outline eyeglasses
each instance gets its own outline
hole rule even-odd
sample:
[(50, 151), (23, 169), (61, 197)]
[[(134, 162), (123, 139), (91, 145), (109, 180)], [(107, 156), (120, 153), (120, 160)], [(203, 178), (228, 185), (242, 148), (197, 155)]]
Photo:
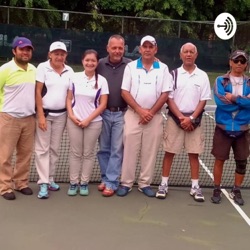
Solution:
[(231, 60), (236, 64), (238, 64), (240, 62), (242, 64), (246, 64), (247, 61), (244, 59), (233, 59), (235, 60)]

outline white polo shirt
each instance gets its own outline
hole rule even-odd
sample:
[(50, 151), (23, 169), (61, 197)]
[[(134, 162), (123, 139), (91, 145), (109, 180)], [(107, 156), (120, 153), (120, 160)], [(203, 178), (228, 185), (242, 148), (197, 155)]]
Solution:
[[(98, 74), (98, 80), (97, 78), (98, 87), (99, 88), (95, 89), (96, 77), (94, 76), (90, 79), (89, 80), (84, 71), (82, 72), (78, 72), (74, 74), (72, 81), (72, 83), (69, 89), (72, 90), (73, 94), (72, 107), (74, 115), (80, 120), (83, 120), (87, 118), (90, 114), (94, 112), (97, 107), (98, 107), (101, 95), (104, 95), (109, 94), (108, 84), (106, 78)], [(99, 116), (92, 120), (92, 122), (98, 121), (102, 120), (102, 118), (99, 114)]]
[(201, 70), (196, 66), (195, 70), (191, 74), (188, 72), (182, 66), (177, 69), (177, 75), (176, 88), (169, 94), (169, 98), (172, 98), (181, 112), (186, 113), (193, 112), (196, 108), (199, 102), (205, 100), (211, 100), (211, 91), (209, 79), (207, 73)]
[(141, 58), (140, 59), (131, 62), (125, 67), (122, 84), (122, 89), (130, 92), (130, 93), (137, 103), (143, 108), (148, 109), (152, 108), (163, 92), (168, 92), (173, 90), (172, 78), (167, 65), (161, 62), (154, 62), (149, 71), (146, 70), (143, 66)]
[[(42, 94), (42, 99), (43, 105), (43, 109), (58, 110), (66, 108), (66, 102), (67, 90), (69, 89), (74, 71), (73, 70), (70, 66), (66, 65), (64, 65), (64, 69), (62, 73), (58, 74), (51, 66), (49, 60), (47, 61), (39, 64), (37, 68), (36, 81), (38, 81), (42, 83), (44, 83), (44, 94)], [(49, 114), (52, 116), (57, 116), (63, 114), (61, 113), (54, 113), (50, 112)]]

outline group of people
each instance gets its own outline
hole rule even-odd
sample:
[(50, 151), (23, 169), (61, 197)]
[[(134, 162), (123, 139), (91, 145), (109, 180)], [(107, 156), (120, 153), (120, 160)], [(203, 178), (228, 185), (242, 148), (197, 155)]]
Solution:
[[(41, 63), (35, 68), (30, 62), (34, 48), (31, 41), (24, 37), (17, 37), (12, 44), (13, 59), (0, 67), (0, 194), (7, 200), (15, 200), (15, 190), (25, 195), (32, 195), (33, 191), (28, 185), (31, 158), (34, 146), (36, 170), (39, 176), (38, 183), (39, 187), (38, 198), (45, 199), (49, 197), (49, 191), (56, 191), (61, 188), (54, 180), (60, 144), (64, 129), (67, 128), (70, 143), (69, 160), (69, 182), (68, 196), (80, 195), (85, 196), (89, 194), (89, 183), (94, 164), (96, 144), (99, 143), (98, 159), (100, 167), (101, 179), (98, 189), (106, 198), (116, 194), (122, 197), (127, 195), (132, 189), (134, 183), (138, 157), (140, 157), (140, 172), (138, 180), (138, 190), (147, 196), (162, 199), (166, 198), (171, 167), (175, 154), (179, 154), (184, 147), (188, 154), (191, 172), (191, 186), (190, 195), (197, 201), (202, 203), (205, 199), (199, 184), (199, 155), (204, 151), (204, 120), (202, 116), (207, 100), (211, 99), (210, 83), (207, 74), (195, 65), (198, 54), (196, 46), (191, 43), (185, 43), (180, 49), (181, 66), (170, 72), (168, 66), (157, 58), (158, 46), (154, 37), (147, 35), (142, 38), (139, 46), (140, 58), (133, 61), (124, 57), (125, 41), (121, 35), (111, 35), (106, 46), (108, 56), (99, 60), (97, 51), (90, 49), (85, 51), (82, 56), (83, 71), (74, 73), (73, 69), (66, 64), (67, 49), (64, 43), (57, 41), (50, 45), (47, 61)], [(211, 199), (212, 203), (221, 203), (221, 182), (224, 162), (229, 158), (229, 151), (233, 149), (236, 166), (235, 171), (235, 181), (230, 196), (239, 206), (244, 204), (240, 189), (244, 178), (249, 151), (250, 95), (250, 79), (244, 73), (248, 63), (248, 56), (244, 51), (236, 50), (229, 57), (230, 70), (226, 75), (217, 77), (214, 87), (214, 96), (217, 106), (215, 114), (216, 123), (213, 141), (212, 153), (215, 157), (214, 170), (214, 189)], [(156, 193), (151, 186), (158, 151), (162, 142), (165, 153), (163, 162), (161, 182)], [(163, 131), (163, 117), (161, 113), (166, 103), (168, 111), (168, 118)], [(13, 154), (15, 154), (15, 162), (13, 167)]]

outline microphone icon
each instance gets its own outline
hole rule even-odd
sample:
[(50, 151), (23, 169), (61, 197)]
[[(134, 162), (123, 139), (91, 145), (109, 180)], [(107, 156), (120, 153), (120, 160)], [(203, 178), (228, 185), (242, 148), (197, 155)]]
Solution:
[(216, 17), (214, 24), (214, 30), (216, 34), (220, 39), (224, 40), (228, 40), (234, 36), (236, 32), (237, 26), (236, 20), (235, 19), (231, 14), (227, 13), (222, 13)]
[(224, 24), (225, 25), (222, 25), (218, 24), (217, 26), (218, 28), (223, 27), (224, 27), (224, 29), (228, 36), (229, 35), (232, 33), (233, 29), (233, 22), (229, 16), (228, 16), (225, 21)]

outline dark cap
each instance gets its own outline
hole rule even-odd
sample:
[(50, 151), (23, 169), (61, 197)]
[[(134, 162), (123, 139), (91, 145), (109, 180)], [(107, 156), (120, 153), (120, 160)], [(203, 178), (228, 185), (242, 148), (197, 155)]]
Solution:
[(241, 56), (245, 58), (247, 62), (249, 58), (248, 57), (247, 53), (241, 50), (237, 50), (235, 51), (230, 55), (230, 59), (233, 60)]
[(31, 47), (34, 51), (34, 48), (31, 41), (28, 39), (24, 37), (19, 37), (15, 38), (12, 44), (12, 48), (15, 49), (17, 47), (22, 48), (27, 47)]

